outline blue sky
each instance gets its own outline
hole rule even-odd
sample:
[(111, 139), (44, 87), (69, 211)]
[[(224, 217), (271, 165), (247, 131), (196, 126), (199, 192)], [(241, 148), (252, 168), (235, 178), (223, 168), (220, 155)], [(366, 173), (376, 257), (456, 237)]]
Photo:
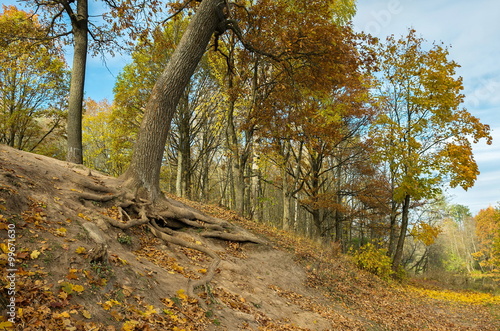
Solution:
[(354, 19), (355, 30), (367, 32), (382, 39), (392, 34), (398, 37), (406, 34), (409, 28), (414, 28), (422, 37), (430, 42), (442, 42), (450, 47), (450, 58), (462, 66), (456, 72), (463, 77), (465, 100), (464, 106), (484, 123), (489, 124), (492, 130), (493, 144), (489, 146), (482, 142), (474, 146), (475, 159), (479, 166), (480, 174), (474, 187), (466, 191), (460, 188), (448, 190), (451, 202), (468, 206), (474, 214), (490, 205), (496, 206), (500, 199), (500, 41), (498, 35), (500, 31), (500, 2), (496, 0), (422, 0), (418, 1), (402, 0), (367, 0), (358, 2), (358, 12)]
[[(475, 116), (480, 118), (482, 122), (490, 125), (492, 129), (493, 144), (489, 146), (482, 142), (474, 147), (475, 158), (481, 172), (474, 187), (466, 192), (460, 188), (448, 190), (451, 202), (468, 206), (474, 214), (490, 205), (496, 206), (500, 199), (500, 46), (500, 21), (498, 16), (500, 12), (500, 0), (422, 0), (418, 1), (402, 0), (359, 0), (357, 6), (358, 10), (354, 20), (354, 28), (359, 31), (364, 31), (381, 38), (393, 34), (397, 36), (405, 35), (410, 27), (416, 29), (417, 33), (430, 42), (442, 42), (450, 47), (450, 58), (462, 66), (458, 70), (458, 74), (463, 77), (466, 97), (464, 106)], [(107, 99), (111, 101), (113, 97), (112, 89), (117, 76), (129, 59), (126, 55), (116, 57), (107, 57), (105, 62), (99, 57), (88, 59), (86, 95), (95, 100)], [(4, 0), (2, 4), (16, 4), (14, 0)], [(72, 59), (68, 53), (68, 63)]]

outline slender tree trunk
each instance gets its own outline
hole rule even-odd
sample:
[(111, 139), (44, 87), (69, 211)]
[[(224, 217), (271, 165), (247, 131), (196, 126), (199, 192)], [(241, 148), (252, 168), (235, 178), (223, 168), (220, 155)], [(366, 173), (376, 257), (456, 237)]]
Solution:
[(282, 222), (282, 226), (283, 230), (288, 231), (290, 231), (292, 227), (291, 225), (290, 204), (290, 197), (289, 190), (290, 192), (289, 183), (289, 179), (285, 170), (283, 168), (282, 173), (282, 195), (283, 203)]
[(68, 113), (67, 130), (67, 161), (79, 164), (83, 164), (82, 129), (82, 112), (84, 93), (85, 74), (88, 48), (88, 0), (78, 0), (76, 17), (71, 17), (74, 37), (74, 47), (73, 64), (71, 72), (71, 76)]
[(391, 210), (390, 220), (389, 237), (389, 243), (388, 256), (392, 258), (394, 255), (396, 249), (397, 237), (397, 203), (393, 201), (392, 203)]
[(227, 139), (228, 149), (230, 150), (232, 158), (231, 163), (232, 176), (233, 180), (232, 190), (234, 198), (233, 205), (236, 211), (242, 215), (244, 211), (244, 169), (242, 169), (240, 150), (236, 130), (234, 123), (234, 115), (235, 101), (231, 99), (228, 110), (227, 127)]
[(143, 195), (154, 202), (161, 197), (159, 185), (161, 164), (163, 159), (165, 145), (170, 129), (170, 125), (178, 103), (188, 83), (203, 55), (211, 38), (219, 23), (219, 17), (217, 11), (223, 4), (224, 0), (204, 0), (200, 4), (164, 71), (156, 83), (146, 107), (144, 116), (134, 150), (130, 166), (123, 176), (126, 185), (135, 190), (137, 195)]
[[(390, 227), (389, 230), (389, 241), (388, 254), (387, 254), (391, 259), (392, 257), (393, 259), (396, 248), (397, 230), (397, 219), (398, 203), (392, 197), (391, 202)], [(393, 176), (391, 172), (391, 190), (392, 194), (394, 194), (395, 188), (395, 182)]]
[(341, 190), (342, 184), (342, 178), (343, 174), (342, 171), (341, 160), (338, 160), (335, 177), (336, 183), (336, 197), (335, 195), (336, 200), (335, 221), (335, 241), (341, 245), (341, 249), (344, 250), (343, 225), (343, 214), (341, 210), (342, 204), (343, 203), (342, 198), (342, 194)]
[(191, 167), (191, 113), (189, 107), (189, 97), (186, 93), (182, 98), (178, 113), (178, 137), (179, 135), (178, 144), (178, 158), (176, 182), (176, 194), (181, 197), (191, 198), (191, 173), (190, 175)]
[(402, 210), (402, 214), (401, 227), (396, 249), (393, 260), (392, 266), (395, 271), (401, 264), (404, 245), (405, 240), (408, 226), (409, 216), (409, 207), (411, 199), (410, 195), (407, 194), (404, 200)]
[(183, 155), (179, 149), (178, 153), (177, 158), (176, 181), (176, 195), (180, 197), (183, 197), (182, 183), (182, 171), (184, 162), (183, 161)]

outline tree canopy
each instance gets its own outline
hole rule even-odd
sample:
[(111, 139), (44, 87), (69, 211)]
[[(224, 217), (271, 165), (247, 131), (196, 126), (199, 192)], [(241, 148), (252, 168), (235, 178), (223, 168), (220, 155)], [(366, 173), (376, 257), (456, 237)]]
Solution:
[(36, 16), (10, 6), (5, 8), (0, 17), (1, 44), (0, 59), (0, 142), (24, 150), (42, 152), (44, 146), (54, 135), (63, 133), (66, 103), (66, 97), (68, 90), (68, 79), (69, 73), (60, 47), (52, 41), (38, 42), (36, 38), (44, 35), (48, 29), (38, 21)]

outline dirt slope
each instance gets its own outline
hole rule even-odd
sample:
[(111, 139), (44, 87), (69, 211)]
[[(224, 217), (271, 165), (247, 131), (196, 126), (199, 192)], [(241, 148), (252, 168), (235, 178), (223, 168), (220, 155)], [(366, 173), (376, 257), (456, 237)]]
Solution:
[[(237, 217), (234, 213), (220, 208), (183, 201), (194, 207), (244, 227), (267, 240), (269, 244), (237, 243), (202, 237), (197, 229), (185, 229), (186, 238), (215, 251), (222, 258), (214, 278), (208, 285), (198, 288), (199, 299), (189, 297), (185, 294), (190, 282), (203, 278), (212, 259), (198, 251), (162, 242), (143, 226), (123, 230), (110, 226), (104, 219), (117, 216), (116, 208), (110, 203), (93, 203), (81, 199), (79, 193), (91, 184), (117, 186), (117, 180), (80, 166), (0, 146), (0, 211), (1, 255), (3, 292), (0, 296), (4, 318), (0, 322), (0, 328), (23, 330), (421, 330), (500, 330), (498, 302), (485, 306), (435, 300), (396, 284), (388, 284), (353, 267), (346, 257), (327, 251), (308, 241)], [(203, 310), (196, 300), (204, 300), (209, 309)], [(15, 247), (14, 260), (9, 260), (9, 248)], [(15, 229), (15, 240), (9, 240), (9, 229)], [(8, 278), (9, 270), (15, 270), (15, 276)], [(95, 253), (104, 248), (105, 255)], [(16, 305), (12, 309), (12, 297)]]

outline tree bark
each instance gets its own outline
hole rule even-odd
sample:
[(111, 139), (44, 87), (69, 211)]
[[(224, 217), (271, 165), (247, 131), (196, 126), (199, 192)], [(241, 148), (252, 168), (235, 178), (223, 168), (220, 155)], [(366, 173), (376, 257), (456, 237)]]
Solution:
[(223, 4), (224, 0), (203, 0), (200, 5), (182, 37), (167, 66), (155, 85), (149, 100), (146, 106), (145, 113), (134, 150), (130, 166), (123, 176), (126, 186), (134, 190), (136, 194), (154, 202), (162, 197), (159, 186), (160, 172), (166, 141), (169, 133), (172, 118), (175, 113), (178, 102), (204, 53), (211, 38), (219, 23), (219, 17), (217, 12)]
[(78, 164), (83, 164), (82, 129), (82, 107), (84, 95), (84, 87), (88, 45), (88, 0), (78, 0), (77, 7), (76, 17), (71, 17), (74, 39), (74, 47), (73, 64), (71, 72), (71, 76), (69, 100), (67, 128), (67, 161)]
[(401, 228), (393, 260), (392, 266), (394, 270), (397, 270), (401, 263), (402, 259), (404, 244), (406, 236), (408, 226), (409, 216), (409, 208), (411, 197), (407, 194), (405, 197), (402, 208)]
[(191, 197), (191, 115), (188, 92), (181, 98), (181, 104), (178, 108), (178, 158), (177, 167), (176, 190), (176, 196), (182, 197), (190, 199)]
[(283, 230), (287, 231), (291, 231), (292, 229), (291, 223), (290, 202), (291, 198), (289, 192), (290, 191), (289, 184), (289, 179), (285, 170), (284, 168), (282, 171), (282, 197), (283, 201), (282, 220), (282, 226)]

